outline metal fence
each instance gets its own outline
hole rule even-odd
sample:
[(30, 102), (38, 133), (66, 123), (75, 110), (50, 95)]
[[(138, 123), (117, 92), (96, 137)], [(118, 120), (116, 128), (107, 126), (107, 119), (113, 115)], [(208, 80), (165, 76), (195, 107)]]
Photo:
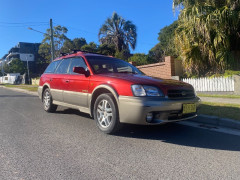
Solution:
[(196, 91), (205, 92), (203, 91), (213, 92), (217, 92), (215, 91), (222, 92), (220, 91), (226, 92), (230, 92), (234, 91), (234, 78), (232, 77), (226, 77), (228, 78), (222, 77), (217, 77), (213, 78), (186, 78), (182, 79), (182, 81), (188, 83), (192, 85)]

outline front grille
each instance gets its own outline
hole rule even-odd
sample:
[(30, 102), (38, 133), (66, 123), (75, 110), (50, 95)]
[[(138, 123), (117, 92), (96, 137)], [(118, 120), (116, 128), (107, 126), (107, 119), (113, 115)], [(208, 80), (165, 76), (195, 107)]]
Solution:
[(193, 90), (168, 90), (168, 97), (171, 99), (181, 99), (190, 98), (194, 98), (195, 96), (195, 94)]

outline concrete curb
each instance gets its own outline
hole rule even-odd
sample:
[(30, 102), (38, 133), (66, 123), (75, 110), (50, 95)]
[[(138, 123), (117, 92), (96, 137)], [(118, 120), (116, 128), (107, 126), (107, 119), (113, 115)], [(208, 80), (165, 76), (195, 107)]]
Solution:
[(238, 130), (240, 130), (240, 121), (230, 119), (226, 118), (221, 118), (216, 116), (212, 116), (200, 114), (201, 115), (197, 115), (199, 116), (189, 121), (193, 122), (208, 126), (217, 127), (215, 128), (221, 127), (233, 129)]
[(18, 88), (11, 88), (3, 86), (0, 86), (1, 88), (10, 89), (11, 90), (20, 92), (32, 95), (37, 96), (38, 96), (38, 93), (37, 92), (33, 92), (26, 90)]

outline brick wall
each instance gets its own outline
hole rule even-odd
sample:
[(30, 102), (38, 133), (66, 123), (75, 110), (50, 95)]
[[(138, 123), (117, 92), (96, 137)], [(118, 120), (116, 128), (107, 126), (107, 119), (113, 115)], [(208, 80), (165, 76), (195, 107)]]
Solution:
[(166, 56), (168, 57), (165, 57), (165, 62), (163, 62), (151, 64), (139, 66), (136, 67), (147, 75), (154, 77), (162, 78), (166, 79), (170, 79), (173, 77), (171, 76), (176, 76), (175, 70), (176, 72), (175, 63), (176, 65), (174, 58), (170, 56)]

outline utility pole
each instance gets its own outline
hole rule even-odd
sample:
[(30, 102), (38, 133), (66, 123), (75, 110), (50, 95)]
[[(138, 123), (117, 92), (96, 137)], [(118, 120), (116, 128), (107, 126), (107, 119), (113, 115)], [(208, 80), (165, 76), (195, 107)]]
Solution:
[(51, 46), (51, 63), (55, 58), (55, 50), (53, 36), (53, 32), (52, 19), (50, 19), (50, 32)]

